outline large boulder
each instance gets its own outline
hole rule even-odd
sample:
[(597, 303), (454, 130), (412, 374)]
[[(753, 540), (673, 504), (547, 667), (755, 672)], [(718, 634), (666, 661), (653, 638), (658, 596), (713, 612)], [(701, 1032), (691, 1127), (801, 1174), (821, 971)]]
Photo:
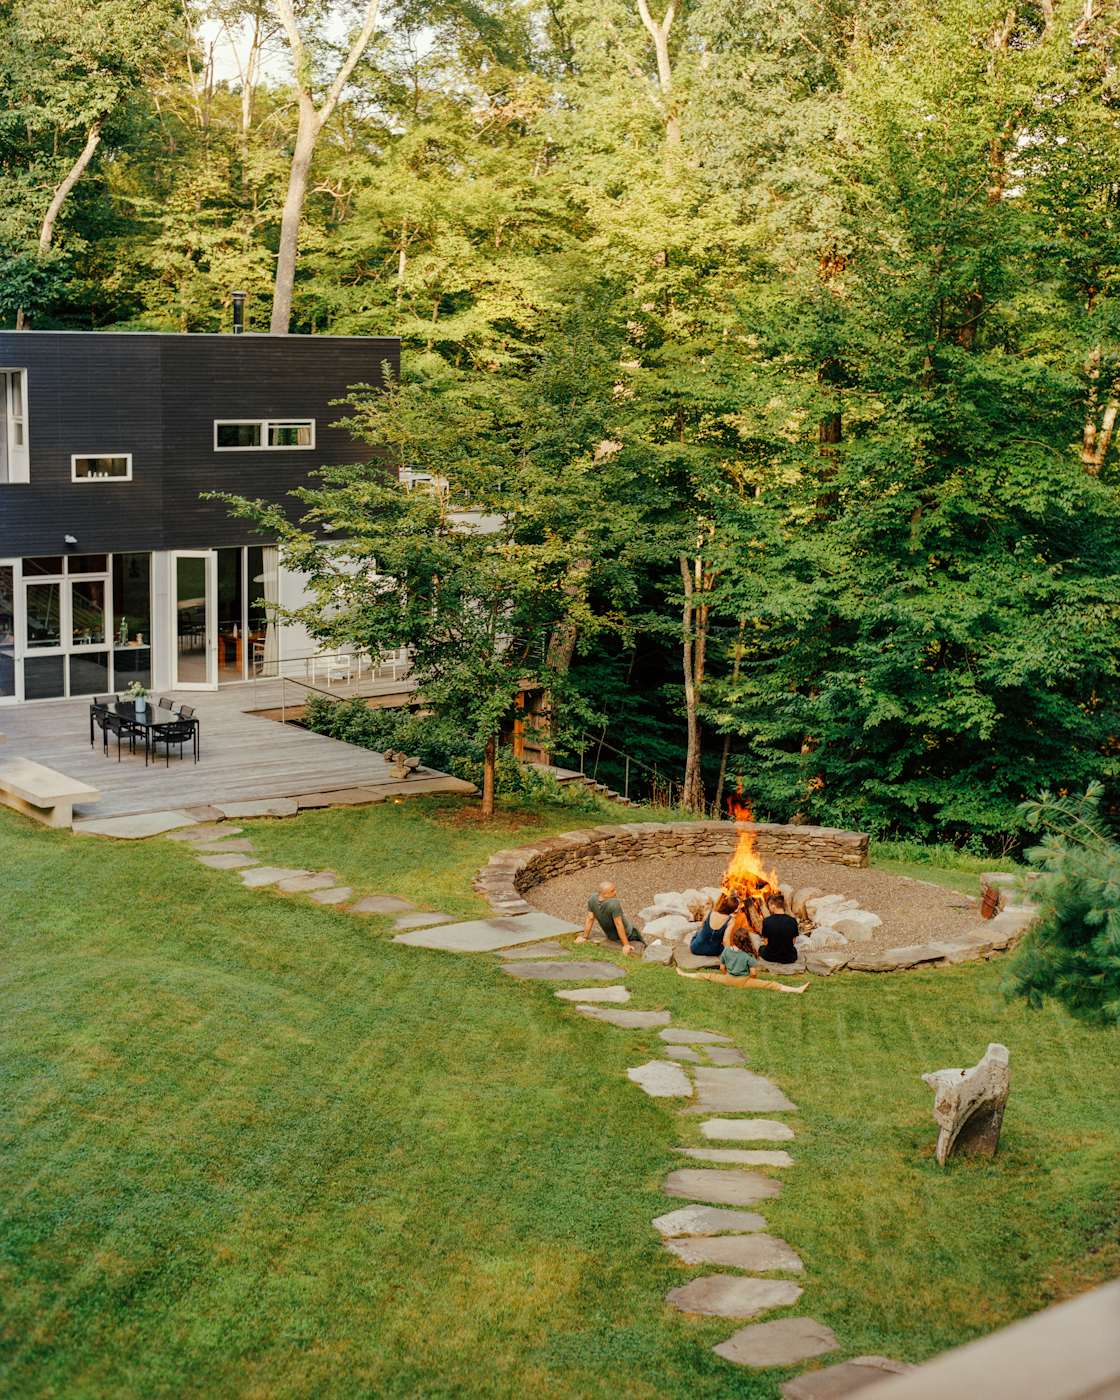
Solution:
[(814, 886), (801, 886), (794, 891), (789, 902), (790, 911), (798, 920), (805, 920), (807, 916), (806, 905), (808, 901), (822, 897), (824, 892)]
[(679, 892), (661, 892), (654, 895), (653, 905), (663, 913), (674, 913), (690, 918), (690, 909)]
[(646, 945), (643, 955), (643, 961), (665, 965), (671, 964), (673, 956), (673, 945), (658, 940)]
[(648, 939), (659, 939), (671, 942), (678, 942), (690, 937), (698, 926), (686, 916), (671, 912), (662, 912), (659, 917), (646, 923), (642, 935)]
[(882, 918), (870, 911), (857, 908), (833, 919), (830, 925), (832, 931), (841, 935), (849, 942), (869, 942), (882, 925)]
[(848, 946), (849, 940), (843, 933), (827, 926), (822, 926), (815, 929), (806, 941), (808, 945), (808, 951), (817, 952)]
[(815, 923), (831, 923), (834, 917), (850, 909), (858, 908), (858, 902), (840, 894), (830, 894), (806, 900), (805, 907), (807, 916)]

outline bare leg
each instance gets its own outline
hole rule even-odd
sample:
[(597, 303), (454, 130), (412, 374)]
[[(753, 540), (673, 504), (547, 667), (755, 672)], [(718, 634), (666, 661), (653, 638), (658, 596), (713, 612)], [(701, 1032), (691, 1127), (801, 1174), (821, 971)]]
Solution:
[(740, 988), (757, 988), (795, 994), (803, 993), (809, 987), (808, 982), (796, 987), (751, 976), (745, 977), (735, 977), (723, 972), (701, 972), (688, 973), (677, 967), (678, 975), (691, 979), (705, 980), (722, 985)]

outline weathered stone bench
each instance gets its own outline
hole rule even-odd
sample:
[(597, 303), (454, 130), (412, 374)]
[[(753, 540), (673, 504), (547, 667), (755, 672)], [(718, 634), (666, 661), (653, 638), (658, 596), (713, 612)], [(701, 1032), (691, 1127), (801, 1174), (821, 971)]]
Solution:
[(72, 827), (74, 803), (80, 801), (97, 801), (101, 795), (97, 789), (26, 758), (16, 758), (0, 763), (0, 802), (52, 828)]

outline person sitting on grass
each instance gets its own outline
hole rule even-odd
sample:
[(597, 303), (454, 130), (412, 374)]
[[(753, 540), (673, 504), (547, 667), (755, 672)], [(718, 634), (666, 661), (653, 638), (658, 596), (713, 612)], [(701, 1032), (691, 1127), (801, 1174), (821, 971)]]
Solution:
[(751, 934), (751, 949), (758, 957), (770, 963), (781, 964), (798, 962), (798, 951), (794, 941), (799, 935), (798, 921), (787, 912), (785, 898), (780, 892), (775, 892), (767, 902), (768, 911), (762, 921), (760, 936)]
[(597, 893), (592, 895), (588, 902), (584, 930), (574, 941), (578, 943), (589, 941), (594, 923), (598, 924), (608, 941), (621, 944), (624, 955), (635, 952), (643, 947), (643, 941), (636, 928), (624, 913), (613, 882), (605, 879), (598, 887)]
[(741, 920), (739, 896), (725, 889), (720, 892), (713, 907), (707, 915), (701, 927), (695, 934), (690, 943), (690, 951), (695, 955), (705, 957), (716, 957), (721, 955), (725, 941), (725, 934), (731, 923)]
[(724, 985), (746, 988), (756, 988), (798, 994), (807, 990), (808, 982), (796, 987), (758, 978), (759, 961), (750, 950), (750, 929), (738, 926), (739, 920), (729, 920), (724, 937), (724, 946), (721, 956), (721, 972), (698, 971), (690, 974), (677, 967), (678, 975), (688, 978), (706, 980)]

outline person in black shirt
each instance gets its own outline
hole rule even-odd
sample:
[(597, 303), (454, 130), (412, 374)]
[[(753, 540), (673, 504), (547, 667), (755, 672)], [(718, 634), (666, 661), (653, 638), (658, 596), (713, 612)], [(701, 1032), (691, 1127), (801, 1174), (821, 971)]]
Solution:
[(763, 920), (760, 936), (757, 940), (756, 951), (759, 957), (770, 963), (795, 963), (799, 957), (794, 942), (799, 932), (797, 920), (787, 912), (784, 897), (780, 892), (772, 895), (768, 902), (769, 912)]

